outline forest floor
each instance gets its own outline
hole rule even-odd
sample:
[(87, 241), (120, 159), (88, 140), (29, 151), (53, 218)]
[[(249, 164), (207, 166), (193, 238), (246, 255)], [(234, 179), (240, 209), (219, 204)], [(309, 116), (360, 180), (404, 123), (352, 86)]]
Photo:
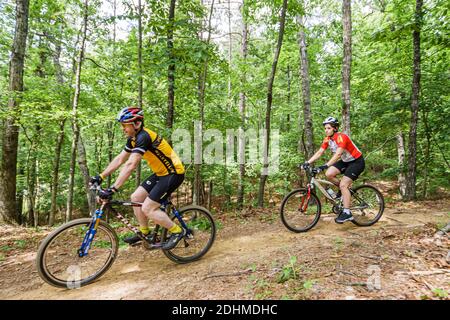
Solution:
[(49, 233), (51, 229), (35, 229), (6, 226), (0, 226), (0, 299), (271, 299), (450, 299), (450, 235), (437, 236), (436, 231), (450, 222), (450, 198), (430, 201), (404, 202), (388, 201), (383, 218), (372, 227), (360, 228), (349, 222), (342, 225), (334, 223), (334, 213), (324, 213), (318, 224), (309, 232), (297, 234), (288, 231), (279, 220), (278, 208), (268, 209), (250, 209), (241, 213), (216, 214), (221, 227), (211, 251), (198, 261), (183, 265), (178, 265), (168, 260), (160, 251), (148, 251), (141, 247), (123, 247), (111, 269), (96, 282), (78, 289), (59, 289), (44, 283), (38, 276), (35, 265), (35, 254), (40, 241)]

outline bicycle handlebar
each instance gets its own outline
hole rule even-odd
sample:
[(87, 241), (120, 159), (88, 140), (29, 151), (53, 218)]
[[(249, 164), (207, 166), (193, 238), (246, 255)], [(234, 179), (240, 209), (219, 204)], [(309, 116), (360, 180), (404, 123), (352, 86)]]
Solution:
[(96, 183), (92, 183), (94, 184), (90, 184), (89, 190), (96, 192), (100, 191), (101, 189), (100, 185)]
[(322, 172), (317, 168), (313, 167), (308, 164), (302, 164), (298, 166), (300, 167), (300, 169), (305, 171), (309, 174), (314, 176), (319, 173)]

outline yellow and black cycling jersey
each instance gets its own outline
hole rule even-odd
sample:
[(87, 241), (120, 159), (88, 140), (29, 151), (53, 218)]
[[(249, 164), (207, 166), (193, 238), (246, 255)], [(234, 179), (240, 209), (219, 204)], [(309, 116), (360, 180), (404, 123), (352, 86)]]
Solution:
[(157, 176), (164, 176), (170, 174), (183, 174), (185, 171), (184, 167), (180, 159), (168, 142), (156, 133), (144, 127), (132, 138), (128, 138), (126, 145), (124, 149), (126, 152), (142, 154), (144, 159), (145, 159), (152, 170)]

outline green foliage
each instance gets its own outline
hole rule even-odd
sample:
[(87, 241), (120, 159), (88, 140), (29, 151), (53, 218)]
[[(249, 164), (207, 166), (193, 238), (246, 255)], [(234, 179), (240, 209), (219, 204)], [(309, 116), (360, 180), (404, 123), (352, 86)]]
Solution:
[[(73, 65), (79, 45), (80, 20), (82, 5), (79, 1), (41, 0), (31, 2), (24, 80), (25, 91), (21, 95), (8, 94), (8, 64), (14, 33), (15, 5), (9, 0), (0, 6), (0, 121), (12, 113), (6, 108), (9, 96), (20, 98), (20, 108), (14, 112), (20, 129), (18, 160), (17, 193), (24, 196), (23, 212), (25, 217), (30, 207), (30, 194), (36, 194), (36, 210), (44, 216), (50, 211), (56, 142), (61, 121), (65, 119), (56, 206), (63, 213), (67, 202), (72, 126), (72, 103), (74, 91)], [(208, 63), (204, 113), (204, 129), (218, 129), (224, 136), (227, 130), (242, 127), (239, 105), (240, 92), (245, 92), (246, 101), (245, 129), (264, 129), (268, 78), (272, 65), (282, 1), (246, 1), (242, 11), (250, 29), (247, 59), (241, 57), (240, 37), (233, 38), (230, 65), (226, 40), (213, 34), (210, 44), (206, 41), (209, 7), (198, 1), (177, 1), (174, 29), (175, 109), (174, 129), (183, 127), (193, 134), (195, 120), (199, 120), (199, 75)], [(412, 32), (414, 28), (414, 1), (374, 1), (369, 7), (365, 2), (352, 2), (352, 39), (351, 122), (352, 138), (367, 158), (363, 179), (396, 179), (400, 170), (395, 136), (401, 131), (404, 135), (407, 150), (411, 114), (412, 48)], [(310, 75), (311, 101), (315, 148), (319, 147), (324, 135), (321, 121), (328, 115), (341, 116), (342, 23), (340, 1), (315, 0), (304, 3), (297, 1), (289, 2), (284, 41), (278, 64), (273, 91), (273, 106), (271, 114), (271, 129), (280, 131), (280, 158), (278, 171), (269, 176), (267, 184), (271, 194), (283, 195), (298, 183), (297, 164), (306, 160), (299, 147), (303, 128), (303, 103), (299, 70), (299, 56), (297, 15), (304, 15)], [(115, 115), (124, 105), (137, 105), (138, 70), (137, 53), (138, 40), (136, 7), (126, 2), (123, 11), (114, 16), (111, 3), (97, 1), (90, 1), (87, 48), (82, 67), (81, 92), (77, 117), (87, 154), (87, 161), (91, 176), (102, 171), (113, 157), (121, 151), (126, 141), (114, 119)], [(425, 3), (421, 29), (421, 89), (417, 138), (418, 194), (431, 195), (450, 189), (449, 142), (450, 123), (442, 120), (450, 111), (448, 58), (450, 54), (448, 12), (448, 1), (438, 0)], [(167, 47), (168, 15), (169, 1), (146, 1), (143, 15), (143, 96), (146, 125), (168, 139), (171, 133), (166, 127), (167, 105), (167, 70), (170, 63)], [(220, 203), (218, 210), (231, 210), (235, 207), (239, 169), (237, 165), (202, 165), (201, 179), (214, 182), (213, 201)], [(256, 205), (262, 164), (246, 164), (245, 206)], [(81, 212), (86, 212), (87, 204), (82, 173), (76, 168), (74, 207)], [(134, 190), (134, 181), (122, 186), (120, 196), (127, 199)], [(187, 165), (186, 184), (194, 181), (193, 166)], [(62, 82), (54, 58), (61, 46), (60, 58)], [(233, 34), (241, 32), (240, 23), (232, 26)], [(150, 171), (144, 164), (142, 176), (151, 175)], [(220, 18), (222, 10), (216, 9), (214, 19)], [(232, 90), (228, 93), (228, 80)]]
[(441, 299), (446, 299), (448, 296), (448, 292), (444, 289), (438, 288), (436, 288), (432, 290), (433, 294), (437, 297)]
[(284, 265), (282, 269), (278, 275), (277, 280), (278, 283), (283, 283), (291, 279), (297, 279), (298, 277), (299, 269), (296, 265), (297, 261), (297, 257), (295, 256), (291, 256), (288, 264)]

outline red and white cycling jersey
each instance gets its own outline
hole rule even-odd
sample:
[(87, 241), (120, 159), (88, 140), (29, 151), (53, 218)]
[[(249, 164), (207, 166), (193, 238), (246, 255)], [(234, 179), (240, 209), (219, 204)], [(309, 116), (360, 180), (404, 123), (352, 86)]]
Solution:
[(325, 151), (329, 146), (332, 153), (336, 153), (338, 147), (342, 147), (344, 149), (344, 153), (342, 154), (341, 159), (345, 162), (349, 162), (358, 159), (362, 155), (361, 151), (357, 148), (350, 138), (344, 133), (337, 132), (331, 137), (326, 136), (321, 146)]

